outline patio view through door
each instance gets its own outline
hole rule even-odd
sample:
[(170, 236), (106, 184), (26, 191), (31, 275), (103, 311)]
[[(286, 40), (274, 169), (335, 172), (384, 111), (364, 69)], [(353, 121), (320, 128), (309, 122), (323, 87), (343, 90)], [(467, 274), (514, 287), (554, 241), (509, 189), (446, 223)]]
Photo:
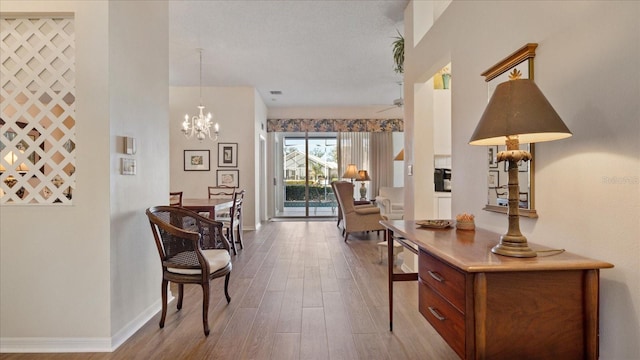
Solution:
[(283, 160), (275, 162), (283, 165), (276, 171), (280, 179), (276, 182), (284, 187), (283, 191), (277, 191), (281, 196), (276, 197), (276, 217), (337, 217), (337, 203), (330, 183), (338, 179), (337, 148), (337, 142), (335, 133), (280, 133), (281, 138), (279, 142), (281, 145), (279, 153)]

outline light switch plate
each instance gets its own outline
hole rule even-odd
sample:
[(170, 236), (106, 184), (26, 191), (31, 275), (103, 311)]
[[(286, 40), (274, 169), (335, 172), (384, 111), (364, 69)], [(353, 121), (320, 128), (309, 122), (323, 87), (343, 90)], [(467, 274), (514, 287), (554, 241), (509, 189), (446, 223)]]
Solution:
[(135, 138), (129, 137), (123, 137), (124, 153), (127, 154), (132, 155), (136, 153), (136, 142)]

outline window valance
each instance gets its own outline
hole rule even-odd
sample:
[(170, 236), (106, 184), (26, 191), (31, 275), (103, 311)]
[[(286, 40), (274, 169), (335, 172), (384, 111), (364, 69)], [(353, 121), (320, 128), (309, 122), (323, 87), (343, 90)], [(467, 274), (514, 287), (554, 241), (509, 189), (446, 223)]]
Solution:
[(403, 119), (267, 119), (267, 131), (270, 132), (404, 132), (404, 126)]

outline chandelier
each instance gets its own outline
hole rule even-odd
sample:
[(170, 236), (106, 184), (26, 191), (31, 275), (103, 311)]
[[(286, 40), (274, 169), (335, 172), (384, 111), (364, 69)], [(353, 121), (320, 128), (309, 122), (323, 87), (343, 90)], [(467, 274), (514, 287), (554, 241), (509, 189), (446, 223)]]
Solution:
[[(190, 118), (188, 114), (185, 115), (181, 130), (185, 137), (189, 139), (195, 136), (197, 140), (202, 141), (207, 137), (215, 142), (218, 138), (219, 132), (219, 123), (212, 124), (212, 114), (209, 111), (205, 117), (204, 112), (204, 107), (202, 104), (202, 49), (198, 49), (200, 58), (200, 105), (198, 106), (199, 114)], [(211, 129), (213, 124), (213, 131), (214, 135), (212, 138)]]

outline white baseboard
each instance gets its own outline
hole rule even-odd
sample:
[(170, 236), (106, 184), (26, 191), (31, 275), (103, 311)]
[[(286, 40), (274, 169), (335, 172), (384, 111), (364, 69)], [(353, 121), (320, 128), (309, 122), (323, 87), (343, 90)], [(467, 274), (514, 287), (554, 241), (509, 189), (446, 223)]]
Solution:
[(34, 338), (0, 338), (0, 353), (28, 353), (81, 352), (111, 352), (111, 338), (106, 337), (102, 338)]
[[(106, 337), (88, 338), (48, 338), (40, 337), (0, 338), (0, 353), (61, 353), (84, 352), (111, 352), (115, 350), (137, 331), (161, 310), (161, 300), (158, 300), (121, 329), (115, 335), (110, 338)], [(173, 301), (173, 297), (169, 292), (169, 297), (168, 302)]]
[[(115, 351), (120, 346), (161, 310), (162, 306), (162, 301), (158, 300), (135, 318), (127, 324), (114, 335), (111, 337), (111, 351)], [(168, 291), (168, 297), (167, 302), (169, 305), (174, 298), (170, 291)]]

